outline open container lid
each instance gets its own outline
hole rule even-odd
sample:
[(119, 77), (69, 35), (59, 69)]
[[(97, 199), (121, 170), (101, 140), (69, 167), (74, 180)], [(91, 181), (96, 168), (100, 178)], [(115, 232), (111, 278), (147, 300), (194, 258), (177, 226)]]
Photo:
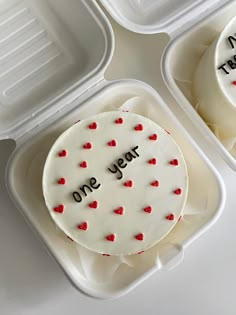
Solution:
[[(104, 72), (110, 61), (113, 51), (113, 32), (107, 19), (95, 1), (78, 0), (1, 0), (0, 15), (0, 139), (7, 138), (18, 138), (49, 117), (66, 105), (66, 96), (72, 95), (75, 90), (76, 98), (103, 79)], [(63, 98), (63, 103), (58, 101)]]
[(164, 32), (174, 36), (176, 34), (181, 30), (192, 25), (196, 20), (201, 19), (208, 15), (212, 11), (222, 6), (232, 0), (157, 0), (121, 0), (117, 1), (111, 0), (100, 0), (100, 1), (113, 18), (121, 25), (131, 31), (139, 33), (147, 34), (160, 33)]

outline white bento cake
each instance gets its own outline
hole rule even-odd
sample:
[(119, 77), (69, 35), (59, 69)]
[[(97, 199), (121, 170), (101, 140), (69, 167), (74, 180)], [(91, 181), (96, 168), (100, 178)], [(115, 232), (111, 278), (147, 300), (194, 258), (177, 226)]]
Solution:
[(175, 225), (182, 214), (186, 200), (188, 188), (188, 178), (185, 160), (179, 148), (170, 135), (153, 121), (137, 114), (119, 111), (102, 113), (80, 121), (65, 131), (54, 143), (48, 155), (43, 172), (43, 192), (46, 204), (52, 218), (60, 229), (73, 240), (82, 246), (97, 253), (112, 255), (128, 255), (138, 253), (153, 246), (169, 233)]
[(233, 18), (226, 26), (221, 33), (213, 42), (202, 57), (195, 73), (193, 81), (193, 93), (194, 103), (199, 113), (221, 140), (225, 141), (236, 137), (236, 18)]

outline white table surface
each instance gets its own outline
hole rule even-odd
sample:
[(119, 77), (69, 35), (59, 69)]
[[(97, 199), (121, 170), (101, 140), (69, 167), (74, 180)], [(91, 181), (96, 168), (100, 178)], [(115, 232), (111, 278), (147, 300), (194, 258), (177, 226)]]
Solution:
[[(157, 273), (133, 291), (126, 296), (116, 300), (105, 301), (92, 299), (81, 294), (73, 288), (54, 261), (49, 257), (40, 243), (35, 237), (22, 217), (9, 199), (4, 184), (4, 170), (9, 156), (14, 147), (13, 142), (3, 140), (0, 144), (0, 266), (0, 315), (6, 315), (11, 314), (24, 315), (105, 314), (119, 315), (123, 314), (172, 315), (236, 315), (236, 234), (236, 174), (228, 168), (218, 155), (206, 145), (202, 147), (219, 170), (225, 181), (227, 190), (227, 198), (225, 210), (217, 223), (186, 250), (185, 257), (182, 263), (171, 271)], [(160, 61), (161, 53), (168, 40), (166, 35), (140, 35), (128, 32), (112, 21), (116, 37), (116, 48), (113, 60), (107, 72), (107, 78), (136, 78), (145, 81), (154, 87), (172, 107), (174, 103), (163, 83), (160, 73)]]

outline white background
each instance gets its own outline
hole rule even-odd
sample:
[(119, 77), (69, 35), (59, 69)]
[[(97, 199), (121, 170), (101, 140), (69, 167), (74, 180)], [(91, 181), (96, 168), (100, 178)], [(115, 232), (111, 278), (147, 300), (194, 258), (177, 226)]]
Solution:
[[(4, 170), (9, 156), (14, 147), (13, 142), (3, 141), (0, 144), (0, 288), (0, 315), (6, 315), (10, 314), (25, 315), (104, 314), (118, 315), (123, 314), (172, 315), (232, 315), (236, 315), (236, 172), (231, 171), (220, 158), (206, 144), (203, 148), (220, 172), (225, 181), (227, 190), (227, 200), (225, 210), (216, 224), (206, 233), (191, 245), (186, 251), (184, 261), (172, 271), (157, 273), (133, 291), (126, 296), (116, 300), (105, 301), (93, 299), (85, 296), (72, 287), (57, 265), (52, 260), (8, 198), (4, 184)], [(174, 103), (163, 83), (160, 72), (160, 62), (161, 54), (168, 41), (167, 35), (140, 35), (128, 32), (112, 21), (115, 32), (116, 46), (114, 57), (106, 75), (108, 79), (125, 78), (136, 78), (145, 81), (151, 85), (163, 96), (171, 107)]]

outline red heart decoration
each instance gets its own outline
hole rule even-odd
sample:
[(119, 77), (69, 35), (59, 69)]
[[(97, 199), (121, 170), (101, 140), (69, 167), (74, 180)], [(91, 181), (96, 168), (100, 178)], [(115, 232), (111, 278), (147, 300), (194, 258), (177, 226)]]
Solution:
[(152, 134), (154, 135), (149, 136), (149, 139), (155, 141), (157, 140), (157, 134)]
[(178, 166), (179, 162), (178, 163), (178, 159), (174, 159), (170, 161), (169, 164), (176, 166)]
[(143, 241), (144, 238), (144, 234), (142, 233), (135, 235), (135, 238), (140, 241)]
[(157, 161), (156, 158), (152, 158), (152, 159), (148, 161), (149, 164), (156, 165)]
[(123, 123), (123, 119), (121, 118), (117, 118), (119, 119), (115, 120), (115, 123), (118, 124), (122, 124)]
[(87, 162), (86, 161), (82, 161), (84, 162), (80, 163), (80, 167), (83, 168), (87, 168)]
[(114, 242), (115, 240), (115, 235), (113, 234), (111, 234), (107, 236), (106, 235), (106, 239), (109, 241)]
[(147, 206), (149, 207), (144, 208), (144, 212), (149, 213), (153, 212), (152, 211), (152, 207), (151, 206)]
[(157, 181), (153, 181), (151, 184), (151, 186), (158, 187), (159, 185), (159, 181), (155, 180)]
[(67, 182), (66, 181), (65, 178), (61, 178), (60, 181), (59, 179), (57, 183), (63, 185)]
[(56, 206), (54, 209), (55, 212), (59, 213), (63, 213), (64, 211), (64, 205), (61, 204), (61, 205)]
[(92, 148), (92, 144), (91, 143), (88, 143), (84, 144), (83, 148), (86, 149), (91, 149)]
[(133, 186), (133, 182), (130, 180), (124, 183), (125, 188), (126, 187), (132, 187)]
[(82, 224), (78, 225), (78, 229), (86, 231), (88, 229), (88, 225), (87, 222), (83, 222)]
[(137, 131), (142, 131), (143, 129), (143, 125), (141, 124), (139, 124), (133, 128)]
[(173, 192), (177, 195), (181, 195), (182, 191), (180, 188), (177, 189)]
[(88, 205), (90, 206), (88, 207), (96, 209), (98, 206), (98, 202), (96, 201), (94, 201)]
[(65, 150), (63, 150), (59, 152), (58, 155), (60, 157), (65, 157), (67, 155), (67, 151)]
[(171, 215), (166, 216), (166, 219), (172, 221), (176, 218), (175, 217), (174, 214), (169, 214)]
[(124, 211), (124, 208), (123, 207), (119, 207), (119, 208), (114, 210), (114, 214), (115, 213), (119, 215), (123, 215)]
[(111, 140), (113, 141), (108, 142), (108, 146), (116, 146), (117, 145), (116, 140)]
[(97, 129), (97, 124), (98, 123), (94, 122), (93, 123), (89, 125), (89, 129)]

